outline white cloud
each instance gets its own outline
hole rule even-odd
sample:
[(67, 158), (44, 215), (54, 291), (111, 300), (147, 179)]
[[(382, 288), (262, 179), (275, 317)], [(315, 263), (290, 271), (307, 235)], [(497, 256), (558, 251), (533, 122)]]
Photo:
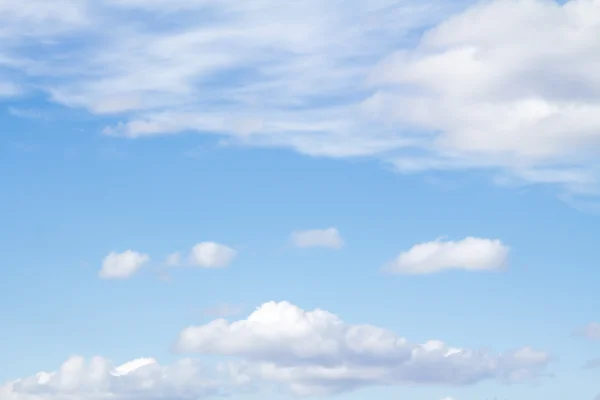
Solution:
[(94, 400), (128, 400), (137, 399), (160, 400), (195, 400), (217, 394), (223, 386), (223, 382), (209, 375), (195, 360), (181, 360), (170, 366), (161, 366), (153, 359), (149, 358), (134, 360), (116, 367), (107, 358), (95, 357), (87, 361), (82, 357), (72, 356), (56, 372), (40, 372), (30, 377), (0, 384), (0, 397), (4, 400), (73, 400), (77, 399)]
[[(600, 79), (596, 73), (600, 58), (600, 3), (587, 0), (572, 0), (562, 4), (549, 0), (495, 0), (482, 2), (430, 0), (306, 1), (300, 3), (263, 0), (250, 3), (231, 0), (107, 0), (96, 2), (60, 0), (31, 0), (31, 6), (18, 8), (14, 1), (0, 0), (0, 37), (11, 46), (0, 47), (0, 72), (9, 71), (11, 85), (38, 88), (47, 92), (54, 101), (98, 114), (118, 114), (120, 122), (105, 128), (107, 134), (135, 137), (193, 131), (224, 135), (226, 143), (292, 148), (305, 154), (335, 157), (376, 156), (404, 172), (482, 168), (498, 172), (502, 181), (563, 185), (572, 193), (597, 193), (600, 167), (597, 156), (600, 149)], [(433, 26), (420, 39), (414, 32)], [(155, 13), (162, 18), (148, 18)]]
[(294, 232), (291, 235), (291, 241), (293, 245), (300, 248), (321, 247), (336, 249), (343, 248), (344, 242), (338, 230), (332, 227), (333, 228), (309, 230)]
[(193, 247), (190, 254), (190, 262), (192, 265), (204, 268), (223, 268), (229, 265), (237, 255), (237, 251), (227, 246), (213, 242), (202, 242)]
[(141, 253), (130, 250), (120, 253), (112, 252), (105, 257), (99, 275), (101, 278), (108, 279), (123, 279), (131, 277), (134, 274), (145, 264), (150, 260), (150, 257), (146, 254)]
[[(412, 129), (438, 133), (430, 136), (424, 146), (429, 155), (412, 163), (426, 168), (471, 167), (503, 167), (528, 181), (547, 182), (546, 176), (556, 174), (563, 177), (552, 178), (580, 190), (596, 183), (596, 156), (599, 149), (598, 133), (600, 129), (600, 81), (596, 72), (600, 58), (597, 51), (600, 45), (600, 3), (586, 0), (571, 0), (562, 5), (555, 1), (539, 0), (485, 1), (445, 21), (427, 33), (416, 48), (397, 51), (385, 59), (372, 73), (371, 83), (380, 89), (370, 102), (373, 109)], [(399, 156), (397, 165), (403, 169), (405, 161)]]
[(458, 241), (447, 241), (437, 240), (415, 245), (410, 249), (402, 253), (384, 268), (385, 272), (407, 274), (429, 274), (451, 269), (458, 269), (470, 271), (485, 271), (501, 269), (505, 267), (510, 249), (499, 240), (484, 239), (471, 237)]
[(499, 354), (478, 350), (454, 348), (442, 342), (434, 340), (421, 344), (412, 343), (390, 331), (372, 325), (353, 325), (345, 323), (338, 317), (324, 310), (305, 311), (287, 302), (271, 302), (262, 305), (246, 319), (230, 323), (223, 319), (215, 320), (205, 325), (189, 327), (181, 332), (174, 346), (177, 351), (240, 357), (244, 361), (232, 363), (238, 373), (249, 377), (283, 384), (298, 394), (323, 394), (339, 392), (370, 385), (433, 384), (449, 384), (466, 385), (489, 379), (495, 379), (506, 382), (516, 382), (541, 376), (550, 360), (549, 354), (527, 347)]

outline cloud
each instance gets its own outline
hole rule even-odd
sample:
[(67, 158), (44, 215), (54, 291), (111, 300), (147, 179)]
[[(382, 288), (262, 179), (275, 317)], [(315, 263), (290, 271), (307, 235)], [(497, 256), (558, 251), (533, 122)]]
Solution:
[(106, 256), (102, 264), (101, 270), (99, 272), (99, 276), (104, 279), (125, 279), (130, 277), (134, 274), (145, 264), (150, 260), (150, 257), (146, 254), (141, 253), (130, 250), (120, 253), (112, 252)]
[[(600, 44), (600, 4), (594, 1), (574, 0), (560, 4), (556, 1), (538, 0), (484, 1), (446, 20), (426, 33), (416, 47), (397, 51), (384, 59), (372, 72), (370, 83), (379, 90), (367, 102), (373, 111), (384, 115), (411, 129), (434, 133), (424, 145), (428, 155), (410, 163), (410, 168), (504, 168), (525, 180), (535, 182), (553, 181), (570, 185), (572, 190), (582, 190), (597, 183), (597, 165), (600, 97), (600, 81), (595, 71), (599, 58), (595, 50)], [(402, 169), (407, 165), (406, 160), (399, 156), (397, 166)], [(577, 58), (577, 63), (568, 62)]]
[(486, 239), (471, 237), (458, 241), (447, 241), (437, 240), (415, 245), (410, 249), (400, 254), (395, 260), (384, 267), (384, 271), (391, 273), (408, 274), (429, 274), (451, 269), (457, 269), (471, 271), (483, 271), (498, 270), (505, 267), (510, 249), (499, 240)]
[(4, 400), (67, 400), (74, 399), (97, 400), (128, 400), (137, 399), (160, 400), (195, 400), (218, 394), (224, 386), (223, 382), (207, 373), (196, 360), (181, 360), (169, 366), (161, 366), (156, 360), (149, 358), (137, 359), (116, 367), (108, 360), (101, 357), (93, 357), (89, 361), (79, 356), (72, 356), (54, 372), (40, 372), (33, 376), (0, 384), (0, 397)]
[(591, 323), (590, 323), (586, 326), (576, 331), (576, 333), (583, 336), (589, 340), (591, 340), (595, 341), (600, 340), (600, 323), (593, 322)]
[(542, 376), (547, 365), (551, 359), (547, 353), (527, 347), (498, 354), (483, 351), (451, 347), (440, 341), (432, 340), (422, 344), (412, 343), (392, 332), (375, 326), (347, 324), (335, 315), (323, 310), (305, 311), (287, 302), (270, 302), (262, 305), (246, 319), (229, 323), (223, 319), (217, 319), (205, 325), (193, 326), (182, 330), (173, 347), (179, 352), (198, 353), (208, 355), (231, 356), (241, 358), (242, 362), (232, 362), (237, 372), (253, 378), (282, 384), (298, 394), (325, 394), (341, 392), (368, 385), (438, 384), (467, 385), (493, 378), (503, 382), (517, 382)]
[(0, 46), (0, 76), (16, 88), (43, 90), (52, 101), (100, 115), (112, 116), (104, 133), (132, 138), (192, 131), (220, 135), (227, 144), (291, 148), (306, 155), (340, 157), (375, 156), (403, 172), (484, 169), (498, 175), (496, 181), (561, 185), (570, 193), (596, 195), (599, 191), (600, 78), (596, 74), (600, 42), (600, 3), (587, 0), (556, 1), (538, 0), (444, 1), (440, 0), (304, 1), (301, 5), (273, 0), (261, 0), (251, 4), (230, 0), (108, 0), (97, 2), (58, 0), (52, 1), (32, 0), (32, 7), (16, 7), (12, 1), (0, 1), (0, 37), (11, 46)]
[(299, 248), (322, 247), (334, 249), (338, 249), (344, 246), (344, 242), (338, 230), (332, 227), (333, 228), (310, 230), (295, 232), (291, 233), (291, 241), (294, 246)]
[(203, 242), (194, 246), (191, 251), (189, 259), (192, 265), (204, 268), (223, 268), (229, 265), (237, 255), (237, 251), (227, 246), (213, 242)]

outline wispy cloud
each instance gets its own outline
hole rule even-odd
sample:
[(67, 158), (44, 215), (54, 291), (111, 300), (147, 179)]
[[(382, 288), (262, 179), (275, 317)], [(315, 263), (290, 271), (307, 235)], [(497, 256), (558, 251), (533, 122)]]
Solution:
[(598, 193), (598, 176), (600, 81), (596, 75), (598, 59), (600, 5), (594, 2), (573, 0), (563, 4), (540, 1), (488, 1), (474, 5), (469, 1), (414, 0), (336, 1), (309, 0), (302, 2), (262, 0), (249, 3), (230, 0), (107, 0), (96, 2), (55, 0), (51, 3), (35, 0), (36, 6), (22, 9), (5, 0), (0, 2), (0, 36), (6, 39), (0, 50), (0, 83), (44, 91), (55, 102), (116, 120), (103, 130), (107, 134), (134, 138), (191, 131), (221, 135), (232, 144), (287, 147), (308, 155), (334, 157), (374, 156), (404, 171), (487, 169), (500, 174), (502, 181), (561, 185), (573, 193)]

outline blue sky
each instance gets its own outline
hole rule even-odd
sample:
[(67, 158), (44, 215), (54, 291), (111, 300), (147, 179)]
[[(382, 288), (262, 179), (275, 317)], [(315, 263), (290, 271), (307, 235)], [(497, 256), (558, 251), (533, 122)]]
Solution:
[(531, 400), (595, 399), (599, 394), (600, 337), (596, 238), (600, 232), (597, 213), (600, 83), (596, 74), (600, 44), (600, 4), (594, 1), (500, 0), (475, 3), (376, 0), (371, 3), (311, 0), (305, 2), (181, 0), (30, 1), (28, 6), (0, 0), (0, 217), (1, 269), (0, 400), (197, 400), (226, 394), (235, 399), (283, 399), (301, 397), (352, 399), (474, 400), (491, 399)]

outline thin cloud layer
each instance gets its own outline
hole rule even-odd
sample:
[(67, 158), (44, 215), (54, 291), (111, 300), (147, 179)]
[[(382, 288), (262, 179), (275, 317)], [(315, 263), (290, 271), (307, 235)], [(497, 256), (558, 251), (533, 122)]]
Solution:
[(471, 271), (486, 271), (502, 269), (506, 266), (509, 249), (499, 240), (495, 240), (469, 237), (459, 241), (445, 241), (439, 240), (415, 245), (410, 249), (402, 253), (384, 268), (385, 272), (403, 274), (430, 274), (453, 269)]
[(309, 230), (294, 232), (291, 235), (291, 241), (294, 246), (300, 248), (321, 247), (335, 249), (339, 249), (344, 246), (344, 242), (338, 230), (332, 227), (333, 228)]
[(246, 319), (229, 323), (223, 319), (215, 320), (205, 325), (189, 327), (181, 332), (173, 348), (181, 352), (241, 357), (243, 361), (231, 363), (237, 373), (257, 379), (278, 382), (298, 394), (329, 394), (371, 385), (432, 384), (466, 385), (490, 379), (506, 382), (517, 382), (542, 376), (551, 357), (546, 353), (527, 347), (499, 354), (483, 351), (450, 347), (445, 343), (434, 340), (421, 344), (412, 343), (392, 332), (375, 326), (346, 324), (338, 317), (324, 310), (305, 311), (287, 302), (264, 304)]
[(125, 279), (132, 276), (145, 264), (150, 260), (149, 255), (130, 250), (121, 253), (113, 252), (107, 255), (103, 261), (101, 269), (99, 272), (99, 276), (104, 279)]

